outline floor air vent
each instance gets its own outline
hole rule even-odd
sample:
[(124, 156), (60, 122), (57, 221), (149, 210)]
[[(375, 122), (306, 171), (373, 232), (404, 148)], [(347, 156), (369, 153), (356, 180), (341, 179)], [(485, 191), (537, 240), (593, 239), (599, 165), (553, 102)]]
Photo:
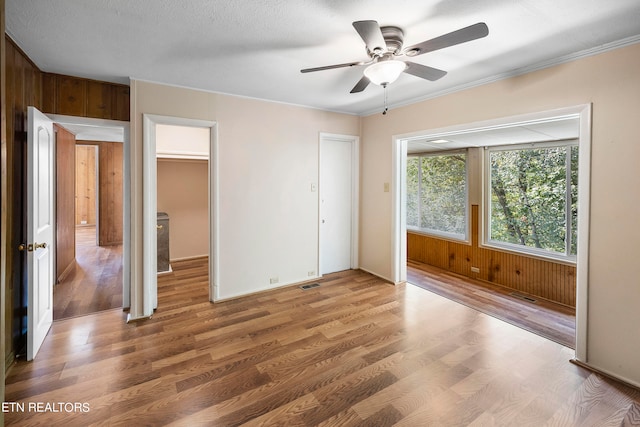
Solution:
[(536, 303), (537, 301), (537, 300), (531, 297), (517, 293), (511, 293), (510, 295), (517, 298), (533, 303)]
[(314, 283), (312, 284), (308, 284), (300, 286), (301, 289), (304, 290), (312, 289), (313, 288), (318, 287), (321, 285), (318, 283)]

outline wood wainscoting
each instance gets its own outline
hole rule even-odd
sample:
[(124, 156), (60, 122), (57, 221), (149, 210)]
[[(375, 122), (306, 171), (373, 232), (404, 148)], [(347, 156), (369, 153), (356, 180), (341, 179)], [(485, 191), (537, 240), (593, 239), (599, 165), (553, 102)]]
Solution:
[[(408, 232), (407, 239), (407, 256), (409, 260), (416, 261), (435, 266), (460, 275), (485, 281), (512, 289), (516, 292), (531, 295), (571, 307), (576, 307), (576, 270), (575, 266), (488, 248), (479, 246), (479, 212), (478, 205), (472, 205), (471, 214), (471, 244), (460, 243), (431, 236)], [(471, 267), (479, 268), (479, 273), (472, 272)]]

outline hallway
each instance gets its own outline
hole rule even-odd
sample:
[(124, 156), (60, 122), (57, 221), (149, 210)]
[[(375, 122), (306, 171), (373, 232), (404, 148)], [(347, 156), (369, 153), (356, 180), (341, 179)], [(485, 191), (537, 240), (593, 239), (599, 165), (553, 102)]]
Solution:
[(54, 321), (84, 315), (114, 308), (122, 307), (122, 245), (108, 246), (101, 247), (96, 245), (96, 226), (90, 226), (76, 227), (76, 265), (71, 273), (60, 283), (54, 287)]

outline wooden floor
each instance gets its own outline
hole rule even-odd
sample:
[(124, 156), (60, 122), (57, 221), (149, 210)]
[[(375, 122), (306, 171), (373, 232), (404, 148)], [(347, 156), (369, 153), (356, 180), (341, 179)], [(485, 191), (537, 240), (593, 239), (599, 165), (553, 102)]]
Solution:
[(23, 403), (28, 411), (28, 402), (80, 404), (77, 412), (20, 412), (16, 409), (4, 414), (7, 425), (86, 426), (92, 425), (261, 426), (445, 426), (494, 425), (517, 426), (629, 426), (640, 421), (640, 392), (569, 363), (573, 350), (410, 284), (394, 286), (359, 270), (326, 275), (320, 286), (304, 291), (295, 286), (216, 304), (207, 302), (206, 262), (173, 263), (174, 272), (159, 279), (159, 308), (151, 320), (126, 325), (120, 309), (55, 322), (35, 362), (19, 362), (11, 368), (7, 380), (5, 401)]
[[(521, 297), (515, 296), (512, 290), (486, 282), (482, 282), (454, 274), (438, 268), (410, 260), (407, 267), (407, 277), (409, 282), (418, 286), (502, 320), (557, 342), (573, 349), (575, 348), (575, 309), (531, 296), (520, 294)], [(535, 302), (520, 297), (535, 298)]]
[(60, 283), (54, 287), (54, 320), (80, 316), (104, 310), (122, 307), (122, 245), (108, 246), (96, 246), (96, 226), (83, 226), (76, 229), (76, 264), (72, 272)]

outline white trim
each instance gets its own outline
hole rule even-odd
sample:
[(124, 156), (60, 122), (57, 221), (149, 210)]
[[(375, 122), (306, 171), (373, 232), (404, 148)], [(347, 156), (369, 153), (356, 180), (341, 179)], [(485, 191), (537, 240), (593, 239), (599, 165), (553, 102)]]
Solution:
[(186, 151), (157, 151), (156, 156), (159, 159), (166, 159), (189, 160), (209, 160), (209, 154), (205, 153)]
[(142, 153), (143, 163), (142, 179), (143, 183), (143, 263), (142, 267), (143, 273), (143, 316), (151, 316), (157, 307), (157, 181), (156, 140), (156, 126), (157, 122), (153, 116), (143, 114), (143, 149)]
[[(351, 201), (351, 268), (355, 269), (359, 268), (359, 216), (360, 194), (360, 143), (359, 136), (336, 134), (319, 132), (318, 155), (319, 160), (318, 167), (318, 183), (321, 183), (322, 157), (322, 144), (327, 140), (334, 140), (343, 141), (351, 144), (351, 192), (352, 196)], [(318, 249), (317, 270), (320, 277), (323, 273), (320, 268), (322, 264), (321, 262), (322, 252), (322, 237), (320, 221), (321, 221), (321, 205), (322, 187), (318, 193)]]
[(393, 136), (392, 153), (392, 184), (391, 189), (392, 211), (392, 228), (391, 232), (392, 246), (391, 283), (398, 284), (407, 281), (407, 247), (406, 202), (406, 180), (408, 139), (399, 137)]
[(218, 203), (217, 199), (218, 189), (218, 145), (217, 122), (151, 114), (143, 114), (143, 222), (142, 226), (143, 242), (143, 316), (151, 316), (157, 305), (157, 235), (156, 231), (157, 219), (157, 180), (156, 125), (160, 124), (191, 127), (210, 128), (209, 161), (209, 225), (210, 229), (209, 244), (209, 299), (214, 302), (218, 297), (218, 291), (217, 286), (219, 274), (218, 227)]
[[(392, 277), (397, 284), (404, 277), (406, 281), (406, 219), (403, 211), (406, 195), (406, 168), (407, 146), (409, 140), (421, 138), (434, 138), (457, 133), (485, 130), (547, 120), (551, 120), (561, 117), (574, 116), (580, 120), (579, 145), (580, 152), (579, 161), (579, 181), (578, 198), (580, 207), (578, 214), (578, 233), (579, 239), (577, 259), (576, 296), (576, 359), (584, 363), (588, 363), (587, 352), (588, 286), (590, 207), (591, 124), (591, 123), (591, 103), (541, 112), (465, 124), (393, 136), (392, 176), (393, 182), (391, 198), (392, 202)], [(482, 218), (478, 225), (484, 224)]]
[(576, 278), (577, 287), (576, 292), (576, 359), (588, 364), (587, 344), (588, 340), (588, 308), (589, 258), (590, 204), (591, 174), (591, 126), (592, 109), (591, 104), (582, 105), (579, 112), (580, 120), (579, 153), (578, 180), (579, 184), (578, 193), (578, 226), (577, 231), (579, 238), (577, 255)]

